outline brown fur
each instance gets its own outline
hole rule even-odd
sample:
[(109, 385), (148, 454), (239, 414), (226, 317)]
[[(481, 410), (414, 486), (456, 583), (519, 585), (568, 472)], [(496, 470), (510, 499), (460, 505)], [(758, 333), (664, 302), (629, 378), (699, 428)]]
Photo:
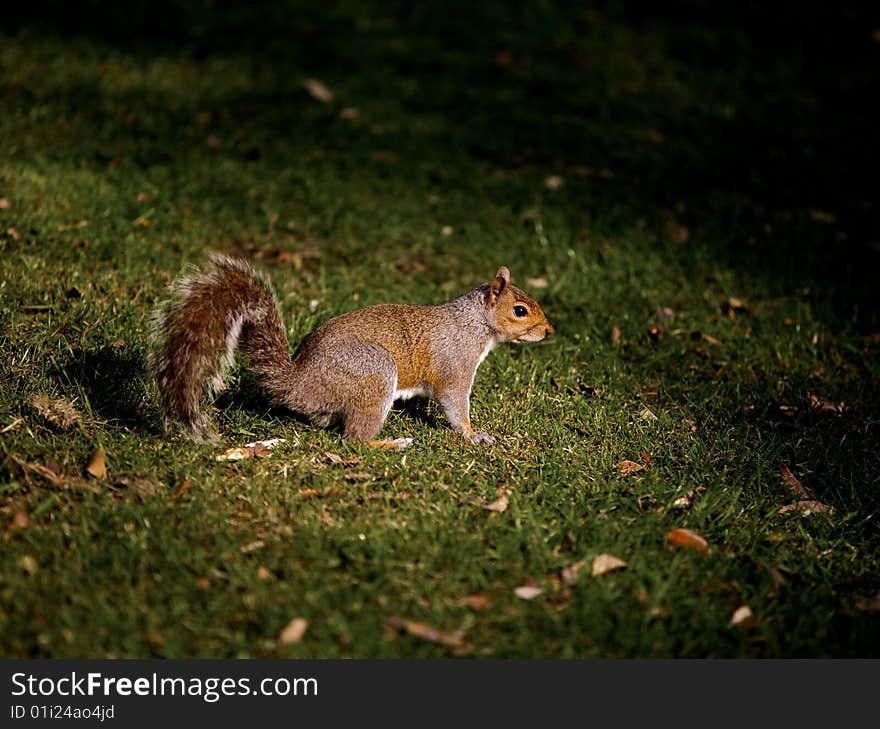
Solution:
[[(291, 359), (277, 301), (267, 280), (242, 261), (215, 254), (210, 269), (179, 280), (172, 287), (172, 298), (154, 314), (154, 344), (152, 367), (165, 408), (184, 426), (189, 436), (198, 441), (213, 437), (202, 403), (220, 392), (236, 348), (245, 352), (257, 380), (275, 402), (303, 414), (321, 426), (341, 421), (346, 439), (369, 440), (379, 432), (395, 398), (424, 394), (436, 396), (454, 429), (473, 442), (492, 442), (492, 436), (472, 429), (469, 417), (469, 397), (477, 367), (494, 345), (502, 341), (538, 341), (554, 331), (539, 305), (529, 295), (509, 283), (509, 271), (502, 266), (493, 280), (449, 302), (434, 306), (379, 304), (344, 314), (322, 323), (304, 339)], [(516, 306), (525, 307), (526, 315), (515, 316)]]

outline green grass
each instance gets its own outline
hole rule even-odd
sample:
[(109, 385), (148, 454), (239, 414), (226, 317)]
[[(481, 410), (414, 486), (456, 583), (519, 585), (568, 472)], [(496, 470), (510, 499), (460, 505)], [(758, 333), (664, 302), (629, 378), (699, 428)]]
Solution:
[[(442, 657), (799, 657), (880, 655), (880, 620), (866, 602), (880, 591), (878, 388), (876, 282), (876, 200), (857, 184), (861, 171), (877, 170), (876, 139), (859, 101), (872, 83), (870, 25), (812, 27), (813, 8), (794, 29), (751, 13), (644, 17), (623, 3), (596, 11), (562, 11), (551, 3), (463, 4), (456, 13), (436, 5), (344, 3), (332, 11), (294, 4), (149, 4), (124, 14), (47, 2), (13, 13), (0, 33), (0, 200), (0, 388), (0, 655), (28, 657)], [(244, 371), (237, 372), (215, 415), (223, 445), (200, 447), (162, 429), (156, 397), (143, 372), (150, 311), (186, 264), (204, 262), (210, 249), (248, 256), (272, 276), (293, 344), (326, 317), (371, 303), (444, 301), (488, 279), (501, 264), (540, 301), (558, 333), (539, 345), (499, 347), (479, 369), (472, 399), (473, 424), (499, 437), (492, 447), (473, 447), (452, 433), (436, 404), (415, 400), (392, 412), (381, 435), (416, 439), (405, 454), (371, 451), (268, 407)], [(778, 514), (793, 499), (778, 475), (786, 465), (833, 514)], [(226, 447), (273, 436), (289, 441), (267, 458), (220, 464), (213, 457)], [(425, 623), (448, 635), (463, 631), (464, 650), (387, 628), (393, 617)], [(64, 429), (31, 404), (39, 394), (72, 403), (80, 419)], [(706, 537), (711, 554), (666, 548), (666, 534), (682, 526)], [(82, 478), (89, 456), (100, 444), (107, 452), (108, 481)], [(589, 563), (602, 552), (627, 560), (627, 569), (592, 578)], [(278, 634), (294, 616), (310, 622), (301, 643), (279, 645)], [(320, 78), (336, 95), (325, 105), (302, 90), (305, 78)], [(819, 38), (837, 44), (820, 59), (797, 44)], [(21, 470), (14, 460), (51, 467), (60, 479)], [(743, 604), (755, 615), (751, 624), (731, 626), (731, 615)], [(841, 414), (820, 412), (810, 398), (845, 404)], [(565, 585), (561, 572), (586, 559), (576, 584)], [(524, 601), (513, 590), (531, 582), (544, 591)], [(624, 458), (646, 466), (639, 474), (619, 475)], [(510, 504), (502, 514), (482, 508), (504, 494)], [(463, 602), (478, 593), (491, 605), (481, 611)], [(690, 508), (673, 504), (693, 490)]]

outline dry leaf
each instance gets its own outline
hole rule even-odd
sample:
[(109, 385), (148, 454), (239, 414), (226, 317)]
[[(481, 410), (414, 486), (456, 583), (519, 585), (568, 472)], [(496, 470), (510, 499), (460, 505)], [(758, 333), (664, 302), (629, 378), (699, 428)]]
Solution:
[(611, 342), (614, 346), (618, 346), (621, 342), (622, 334), (622, 328), (616, 325), (612, 327), (611, 334)]
[(173, 501), (179, 498), (190, 489), (191, 485), (190, 480), (185, 478), (181, 483), (172, 493), (169, 498), (169, 499)]
[(813, 514), (827, 513), (831, 516), (834, 512), (834, 508), (815, 500), (801, 500), (781, 507), (778, 511), (777, 514), (786, 514), (796, 511), (802, 516), (809, 516)]
[(385, 624), (388, 629), (404, 632), (421, 639), (458, 649), (468, 647), (464, 640), (464, 631), (458, 631), (450, 633), (441, 631), (425, 623), (393, 616), (386, 620)]
[(599, 576), (611, 571), (625, 568), (629, 565), (625, 561), (615, 556), (608, 554), (601, 554), (594, 559), (591, 569), (591, 576)]
[(625, 476), (644, 470), (644, 466), (636, 462), (629, 460), (623, 460), (617, 464), (621, 476)]
[(287, 443), (286, 439), (280, 438), (276, 438), (263, 441), (259, 441), (248, 443), (243, 446), (234, 447), (226, 450), (222, 454), (215, 456), (215, 460), (220, 461), (235, 461), (259, 457), (264, 457), (270, 455), (269, 451), (281, 443)]
[(580, 571), (586, 566), (586, 560), (579, 560), (562, 569), (560, 575), (563, 583), (568, 586), (572, 586), (577, 583)]
[(515, 588), (514, 592), (517, 597), (524, 600), (531, 600), (543, 593), (542, 589), (534, 585), (527, 584)]
[(730, 624), (736, 626), (741, 624), (744, 628), (753, 621), (753, 614), (751, 610), (746, 604), (736, 609), (731, 617)]
[(309, 623), (305, 618), (298, 617), (292, 619), (287, 625), (279, 634), (277, 639), (278, 645), (286, 645), (298, 643), (301, 641), (308, 627)]
[(687, 548), (702, 554), (709, 554), (711, 549), (707, 541), (700, 535), (690, 530), (682, 528), (678, 528), (667, 533), (667, 544), (671, 547)]
[(86, 472), (97, 479), (107, 479), (106, 458), (105, 450), (102, 446), (98, 446), (91, 456), (88, 464), (86, 468)]
[(854, 604), (857, 609), (861, 611), (872, 612), (880, 612), (880, 590), (872, 597), (858, 597), (854, 600)]
[(784, 465), (780, 469), (780, 476), (787, 489), (792, 495), (800, 497), (808, 497), (809, 494), (805, 488), (788, 467)]
[(645, 408), (639, 412), (639, 420), (646, 421), (657, 421), (658, 417), (649, 409)]
[(33, 397), (30, 402), (31, 407), (43, 418), (52, 425), (62, 430), (68, 430), (80, 420), (79, 414), (71, 403), (61, 399), (50, 399), (47, 395), (41, 394)]
[(313, 78), (309, 78), (304, 81), (303, 86), (310, 96), (316, 100), (326, 104), (332, 102), (334, 97), (332, 92), (319, 80)]
[(0, 198), (0, 209), (8, 209), (12, 206), (7, 198)]
[(556, 190), (560, 188), (564, 185), (564, 178), (558, 175), (551, 175), (546, 178), (544, 182), (545, 187), (550, 190)]
[(507, 497), (505, 495), (501, 495), (498, 499), (490, 503), (485, 503), (482, 505), (485, 510), (501, 513), (507, 509), (509, 504)]
[(539, 289), (545, 289), (549, 286), (547, 279), (544, 277), (538, 277), (536, 278), (527, 278), (525, 282), (530, 288)]
[(344, 479), (349, 482), (367, 481), (371, 481), (375, 479), (375, 475), (365, 472), (348, 472), (344, 474)]
[(240, 547), (240, 552), (243, 554), (247, 554), (256, 551), (265, 547), (265, 542), (262, 540), (256, 540)]
[(24, 571), (31, 575), (35, 574), (38, 569), (39, 565), (35, 558), (29, 555), (25, 555), (20, 558), (19, 563)]
[(843, 402), (837, 403), (827, 400), (821, 400), (813, 394), (809, 394), (810, 405), (821, 413), (825, 413), (837, 415), (842, 415), (845, 409), (845, 406)]
[(672, 503), (673, 508), (688, 508), (692, 505), (692, 501), (695, 494), (695, 490), (690, 490), (682, 496), (676, 499)]
[(488, 596), (483, 593), (477, 593), (475, 594), (469, 595), (462, 599), (462, 604), (476, 611), (483, 611), (487, 610), (491, 607), (492, 603)]
[(809, 216), (813, 221), (825, 224), (832, 224), (836, 222), (836, 216), (830, 212), (818, 209), (810, 209), (807, 211)]

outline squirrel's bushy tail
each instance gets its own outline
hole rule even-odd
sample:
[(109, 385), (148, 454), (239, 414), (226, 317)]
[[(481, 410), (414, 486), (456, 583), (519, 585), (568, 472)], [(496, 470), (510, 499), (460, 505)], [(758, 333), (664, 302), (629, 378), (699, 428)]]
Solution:
[(202, 410), (203, 401), (211, 399), (224, 388), (224, 381), (232, 364), (235, 350), (240, 349), (248, 356), (257, 381), (273, 395), (273, 386), (291, 365), (286, 334), (276, 298), (267, 280), (255, 272), (247, 263), (218, 254), (211, 257), (211, 267), (175, 282), (171, 287), (172, 297), (156, 309), (153, 318), (153, 344), (150, 363), (163, 403), (170, 415), (180, 421), (192, 439), (201, 441), (212, 437), (208, 415)]

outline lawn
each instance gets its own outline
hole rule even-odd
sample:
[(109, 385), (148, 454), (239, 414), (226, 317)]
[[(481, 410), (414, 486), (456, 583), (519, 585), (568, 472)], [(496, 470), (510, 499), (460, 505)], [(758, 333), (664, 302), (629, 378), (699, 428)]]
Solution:
[[(880, 491), (877, 282), (880, 252), (876, 190), (863, 183), (880, 165), (875, 124), (865, 106), (879, 79), (877, 33), (857, 3), (764, 15), (761, 3), (672, 3), (661, 12), (622, 2), (572, 9), (564, 3), (135, 3), (113, 6), (38, 1), (3, 14), (0, 43), (0, 655), (7, 657), (880, 657)], [(394, 408), (380, 436), (415, 439), (403, 453), (362, 447), (269, 406), (244, 368), (237, 368), (213, 415), (222, 442), (200, 446), (164, 429), (156, 393), (145, 372), (151, 312), (180, 271), (205, 262), (211, 250), (247, 257), (273, 281), (293, 346), (326, 318), (367, 304), (444, 302), (490, 279), (501, 264), (540, 302), (557, 332), (543, 343), (499, 346), (478, 370), (471, 402), (473, 425), (498, 437), (493, 445), (470, 445), (450, 430), (437, 403), (415, 399)], [(225, 449), (272, 437), (287, 440), (264, 457), (218, 462)], [(98, 447), (105, 452), (106, 479), (85, 470)], [(705, 542), (669, 544), (676, 529), (688, 529)], [(602, 554), (626, 563), (601, 575)]]

